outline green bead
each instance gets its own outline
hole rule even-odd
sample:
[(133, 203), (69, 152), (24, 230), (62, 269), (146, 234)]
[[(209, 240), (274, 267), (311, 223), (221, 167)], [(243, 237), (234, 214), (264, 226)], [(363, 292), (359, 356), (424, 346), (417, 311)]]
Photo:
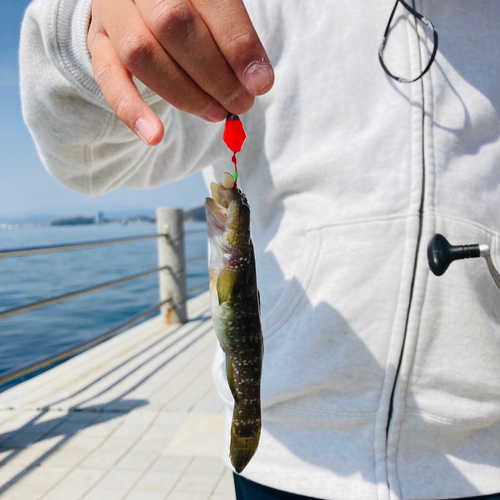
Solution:
[(232, 176), (234, 181), (237, 181), (239, 178), (239, 173), (236, 171), (235, 171)]

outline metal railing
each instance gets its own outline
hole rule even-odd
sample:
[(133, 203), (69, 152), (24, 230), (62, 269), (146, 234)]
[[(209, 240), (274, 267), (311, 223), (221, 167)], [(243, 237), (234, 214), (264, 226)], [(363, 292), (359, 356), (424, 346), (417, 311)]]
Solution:
[(21, 377), (42, 369), (59, 361), (66, 359), (79, 353), (112, 337), (128, 327), (139, 321), (161, 307), (165, 301), (157, 304), (145, 311), (143, 311), (131, 317), (127, 321), (100, 335), (83, 343), (71, 347), (63, 350), (53, 355), (36, 361), (15, 369), (5, 372), (0, 375), (0, 385), (4, 384)]
[(74, 292), (67, 293), (47, 299), (8, 309), (0, 312), (0, 319), (3, 319), (24, 313), (44, 307), (62, 302), (91, 293), (102, 290), (125, 283), (153, 274), (163, 270), (168, 270), (168, 266), (163, 267), (150, 270), (123, 278), (107, 282), (94, 286), (78, 290)]
[(206, 255), (184, 261), (184, 235), (205, 234), (205, 231), (183, 231), (182, 209), (157, 209), (157, 233), (143, 236), (57, 245), (0, 250), (0, 258), (16, 257), (87, 249), (135, 242), (150, 239), (159, 239), (158, 252), (159, 267), (128, 276), (57, 296), (8, 309), (0, 312), (0, 320), (48, 306), (145, 277), (159, 272), (160, 282), (160, 302), (147, 310), (133, 316), (123, 323), (98, 336), (22, 367), (11, 370), (0, 375), (0, 385), (11, 381), (47, 367), (59, 361), (66, 359), (110, 338), (158, 309), (162, 309), (161, 315), (165, 318), (167, 324), (187, 322), (186, 304), (187, 296), (208, 288), (209, 282), (187, 289), (185, 269), (187, 265), (208, 259)]
[(162, 236), (167, 237), (167, 234), (153, 234), (135, 237), (96, 241), (80, 243), (73, 243), (61, 245), (56, 245), (22, 248), (16, 249), (0, 250), (0, 258), (17, 257), (50, 253), (79, 250), (128, 243), (149, 239), (157, 238)]

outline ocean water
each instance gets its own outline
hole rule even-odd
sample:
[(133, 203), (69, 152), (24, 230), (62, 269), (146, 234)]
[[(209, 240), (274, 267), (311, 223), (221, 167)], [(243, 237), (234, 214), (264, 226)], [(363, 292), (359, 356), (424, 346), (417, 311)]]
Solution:
[[(159, 302), (158, 277), (156, 273), (149, 276), (107, 289), (6, 319), (0, 319), (0, 373), (24, 365), (95, 337), (124, 322), (132, 316), (151, 307)], [(0, 311), (74, 291), (158, 267), (157, 256), (157, 239), (153, 239), (134, 243), (66, 252), (0, 259)], [(0, 250), (129, 237), (156, 233), (156, 224), (139, 224), (119, 225), (110, 224), (106, 225), (40, 227), (0, 230)], [(186, 259), (207, 255), (207, 237), (206, 233), (185, 236)], [(187, 265), (187, 285), (189, 289), (208, 281), (208, 270), (206, 260)], [(205, 223), (186, 223), (185, 231), (206, 230)], [(158, 315), (158, 310), (148, 317)]]

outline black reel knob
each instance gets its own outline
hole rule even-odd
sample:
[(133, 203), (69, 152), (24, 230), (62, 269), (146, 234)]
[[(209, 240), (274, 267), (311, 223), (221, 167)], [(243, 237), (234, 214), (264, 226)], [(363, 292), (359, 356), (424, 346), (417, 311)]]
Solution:
[(453, 246), (448, 242), (444, 236), (440, 234), (436, 234), (429, 243), (427, 250), (428, 265), (431, 271), (437, 276), (443, 275), (451, 263), (456, 260), (480, 257), (480, 249), (478, 244), (468, 245), (461, 245)]

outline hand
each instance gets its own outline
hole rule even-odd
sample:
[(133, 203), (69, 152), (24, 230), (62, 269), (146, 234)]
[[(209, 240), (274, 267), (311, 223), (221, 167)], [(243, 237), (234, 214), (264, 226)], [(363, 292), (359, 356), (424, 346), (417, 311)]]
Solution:
[(162, 122), (146, 104), (132, 80), (133, 75), (173, 106), (211, 122), (217, 122), (226, 118), (228, 113), (241, 114), (252, 108), (255, 96), (264, 94), (270, 90), (274, 82), (274, 74), (270, 62), (241, 0), (93, 0), (92, 17), (87, 39), (95, 79), (108, 103), (120, 119), (147, 144), (156, 145), (162, 140), (164, 131)]

